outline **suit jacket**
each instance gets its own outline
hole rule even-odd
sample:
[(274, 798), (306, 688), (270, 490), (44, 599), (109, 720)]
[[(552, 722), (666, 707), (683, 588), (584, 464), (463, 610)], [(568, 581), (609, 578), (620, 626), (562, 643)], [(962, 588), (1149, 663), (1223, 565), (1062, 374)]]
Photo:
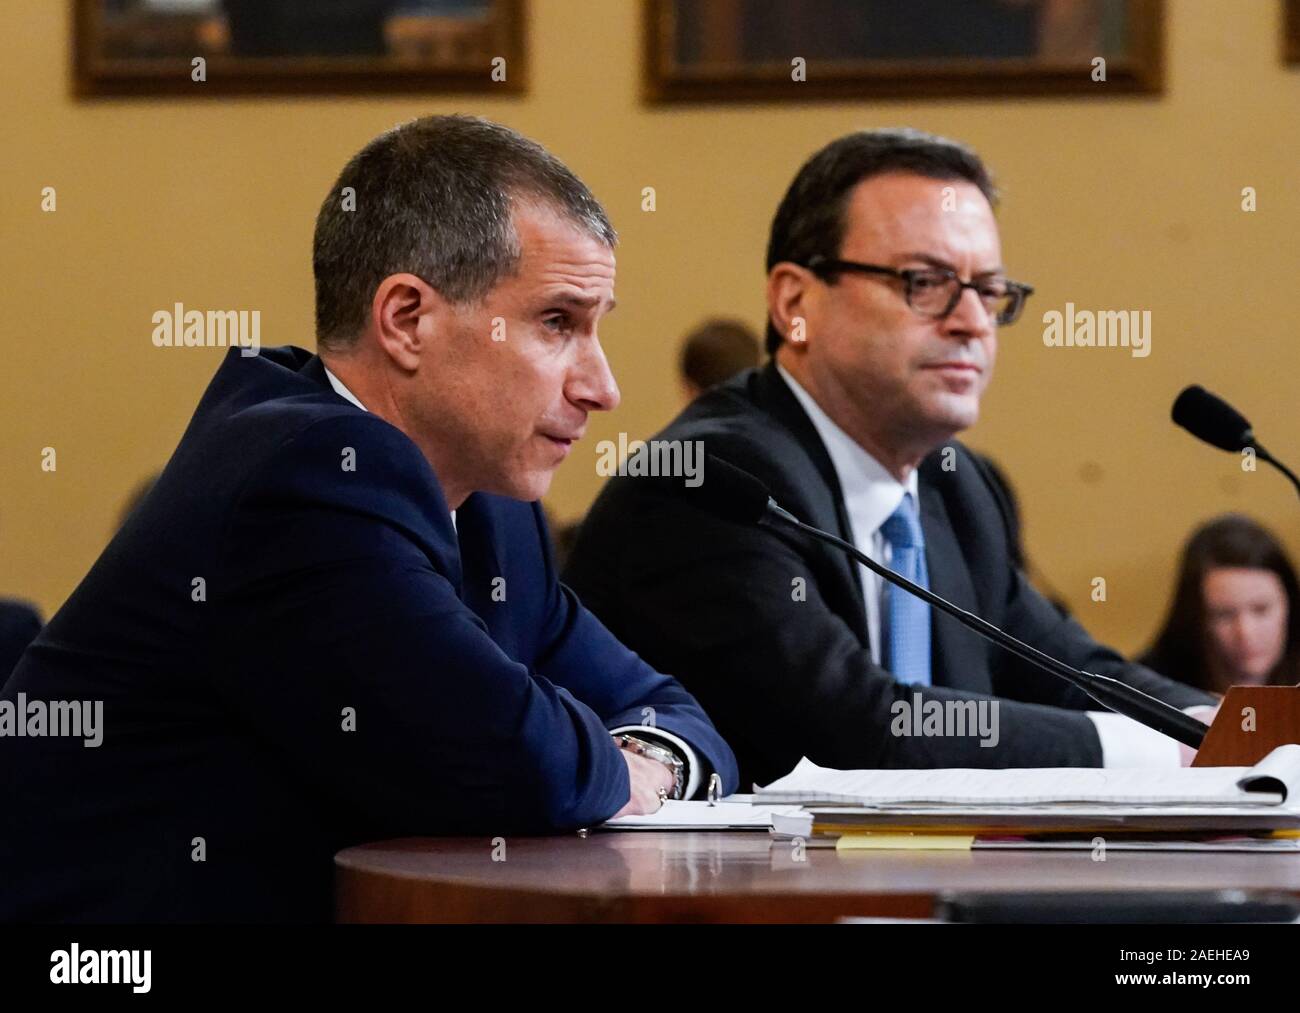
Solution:
[(0, 598), (0, 685), (6, 679), (16, 665), (22, 654), (41, 629), (41, 618), (36, 609), (24, 602)]
[(608, 728), (645, 722), (643, 708), (654, 708), (655, 724), (686, 739), (730, 791), (738, 784), (734, 757), (691, 695), (626, 649), (557, 581), (539, 505), (476, 493), (460, 507), (455, 529), (435, 475), (413, 442), (388, 423), (351, 405), (330, 388), (319, 359), (289, 346), (246, 358), (231, 349), (157, 484), (22, 659), (0, 699), (103, 700), (105, 738), (97, 749), (70, 738), (0, 737), (0, 916), (25, 920), (298, 920), (330, 917), (333, 853), (356, 842), (409, 835), (555, 833), (602, 822), (628, 801), (629, 774)]
[[(911, 703), (917, 688), (898, 683), (872, 659), (858, 565), (840, 551), (785, 530), (744, 525), (714, 516), (695, 504), (683, 485), (624, 475), (609, 480), (579, 533), (564, 577), (614, 633), (662, 670), (672, 672), (698, 697), (738, 755), (743, 783), (766, 783), (788, 772), (803, 755), (834, 768), (1099, 766), (1103, 758), (1095, 727), (1083, 712), (1091, 703), (1081, 692), (992, 645), (941, 613), (931, 612), (933, 686), (922, 699), (998, 699), (999, 743), (991, 748), (974, 736), (908, 736), (891, 733), (895, 701)], [(1180, 707), (1210, 702), (1210, 697), (1125, 661), (1051, 606), (1010, 562), (1009, 512), (980, 460), (954, 441), (927, 457), (919, 468), (918, 491), (931, 589), (1068, 664), (1123, 680)], [(835, 470), (816, 430), (773, 364), (741, 375), (700, 397), (655, 439), (703, 442), (704, 450), (758, 476), (781, 505), (807, 522), (852, 540)]]

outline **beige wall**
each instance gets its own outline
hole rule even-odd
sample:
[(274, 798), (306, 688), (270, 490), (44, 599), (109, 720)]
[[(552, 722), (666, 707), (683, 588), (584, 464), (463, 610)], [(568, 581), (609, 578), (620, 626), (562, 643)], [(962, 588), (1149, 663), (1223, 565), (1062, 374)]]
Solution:
[[(594, 443), (622, 431), (645, 436), (675, 414), (674, 349), (677, 336), (704, 315), (721, 311), (762, 322), (762, 252), (771, 211), (793, 172), (813, 149), (851, 128), (906, 124), (964, 139), (985, 154), (1004, 184), (1004, 253), (1013, 273), (1039, 286), (1026, 319), (1004, 333), (997, 376), (971, 444), (995, 454), (1013, 473), (1025, 505), (1031, 554), (1094, 630), (1126, 650), (1138, 647), (1158, 621), (1179, 542), (1198, 519), (1228, 508), (1248, 509), (1280, 531), (1300, 554), (1300, 513), (1291, 490), (1273, 473), (1243, 474), (1232, 458), (1196, 444), (1166, 421), (1170, 399), (1189, 380), (1218, 389), (1247, 409), (1264, 441), (1299, 465), (1297, 279), (1300, 274), (1300, 73), (1280, 65), (1278, 4), (1272, 0), (1170, 0), (1167, 95), (1160, 99), (910, 102), (648, 109), (639, 102), (639, 5), (631, 0), (533, 0), (531, 93), (524, 99), (357, 99), (74, 102), (69, 96), (67, 6), (54, 0), (9, 0), (0, 6), (0, 36), (10, 41), (0, 68), (0, 266), (4, 345), (0, 371), (0, 593), (29, 596), (50, 613), (69, 594), (104, 545), (126, 492), (170, 453), (221, 351), (153, 348), (150, 314), (179, 300), (192, 307), (261, 309), (263, 342), (311, 345), (310, 237), (315, 209), (345, 159), (376, 132), (420, 114), (461, 110), (490, 115), (539, 139), (572, 165), (607, 204), (621, 232), (619, 308), (603, 332), (610, 359), (623, 382), (624, 406), (595, 425), (558, 477), (549, 502), (560, 516), (577, 516), (598, 490)], [(1152, 310), (1153, 354), (1137, 360), (1121, 349), (1045, 349), (1041, 314), (1072, 300), (1079, 308)], [(1247, 184), (1259, 190), (1259, 211), (1242, 213), (1239, 193)], [(1089, 580), (1105, 576), (1110, 600), (1089, 602)], [(58, 212), (39, 211), (40, 189), (57, 187)], [(641, 187), (657, 187), (658, 211), (639, 211)], [(57, 473), (41, 472), (41, 447), (57, 448)]]

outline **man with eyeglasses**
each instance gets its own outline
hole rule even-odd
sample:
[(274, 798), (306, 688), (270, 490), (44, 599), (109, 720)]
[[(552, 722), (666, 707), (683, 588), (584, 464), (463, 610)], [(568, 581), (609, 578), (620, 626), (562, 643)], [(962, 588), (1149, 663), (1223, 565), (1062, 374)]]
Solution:
[[(705, 451), (756, 475), (795, 516), (854, 542), (860, 550), (1066, 663), (1120, 679), (1181, 708), (1210, 704), (1211, 698), (1125, 660), (1060, 613), (1030, 586), (1012, 561), (1008, 504), (983, 461), (953, 438), (974, 423), (995, 362), (998, 328), (1016, 322), (1032, 289), (1007, 277), (994, 212), (997, 191), (979, 157), (960, 144), (908, 129), (855, 132), (818, 151), (800, 170), (775, 215), (767, 255), (768, 363), (706, 393), (657, 438), (703, 442)], [(564, 576), (613, 631), (660, 670), (674, 673), (704, 705), (739, 758), (742, 784), (771, 782), (803, 757), (833, 768), (1175, 765), (1187, 757), (1176, 743), (1119, 715), (1094, 713), (1084, 694), (986, 642), (827, 546), (782, 531), (715, 518), (674, 485), (627, 476), (610, 480), (585, 523)]]

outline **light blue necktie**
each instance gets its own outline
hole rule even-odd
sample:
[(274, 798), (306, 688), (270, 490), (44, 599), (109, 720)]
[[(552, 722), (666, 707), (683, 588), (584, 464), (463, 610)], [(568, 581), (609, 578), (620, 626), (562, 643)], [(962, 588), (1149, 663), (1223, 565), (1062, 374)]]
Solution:
[[(888, 625), (886, 666), (899, 682), (929, 685), (931, 681), (930, 652), (930, 608), (924, 601), (899, 588), (886, 584), (887, 618)], [(929, 588), (922, 532), (916, 507), (912, 497), (908, 492), (895, 511), (879, 529), (891, 548), (891, 569), (924, 588)]]

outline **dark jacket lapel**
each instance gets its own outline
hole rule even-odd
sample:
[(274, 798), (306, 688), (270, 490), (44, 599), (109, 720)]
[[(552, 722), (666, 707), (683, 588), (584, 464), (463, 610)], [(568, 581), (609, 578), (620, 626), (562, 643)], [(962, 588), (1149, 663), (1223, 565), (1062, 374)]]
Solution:
[(506, 576), (497, 551), (492, 521), (485, 497), (480, 494), (471, 494), (456, 512), (456, 527), (463, 577), (462, 600), (491, 627), (495, 618), (505, 613), (498, 603), (492, 602), (493, 579)]
[[(754, 374), (751, 389), (755, 403), (769, 413), (791, 434), (810, 460), (829, 496), (823, 497), (808, 495), (804, 497), (800, 519), (849, 541), (854, 538), (845, 506), (842, 490), (831, 459), (814, 425), (795, 395), (778, 371), (774, 360), (769, 359), (768, 363)], [(862, 585), (859, 567), (848, 555), (831, 546), (821, 546), (854, 594), (858, 606), (852, 617), (852, 625), (864, 643), (869, 642)]]
[[(943, 496), (927, 474), (928, 469), (923, 461), (918, 480), (921, 525), (925, 541), (929, 589), (965, 610), (978, 612), (975, 589), (950, 521)], [(991, 693), (992, 687), (981, 641), (950, 617), (932, 608), (932, 672), (936, 674), (936, 683), (952, 688)]]
[(319, 355), (312, 355), (303, 365), (299, 371), (300, 374), (311, 379), (324, 388), (332, 390), (332, 386), (329, 382), (323, 363)]
[(831, 531), (844, 538), (850, 538), (851, 530), (844, 505), (842, 491), (831, 459), (814, 425), (793, 392), (778, 371), (773, 360), (757, 373), (754, 380), (755, 401), (793, 434), (812, 462), (826, 487), (831, 491), (834, 508), (833, 513), (804, 518), (807, 522)]

